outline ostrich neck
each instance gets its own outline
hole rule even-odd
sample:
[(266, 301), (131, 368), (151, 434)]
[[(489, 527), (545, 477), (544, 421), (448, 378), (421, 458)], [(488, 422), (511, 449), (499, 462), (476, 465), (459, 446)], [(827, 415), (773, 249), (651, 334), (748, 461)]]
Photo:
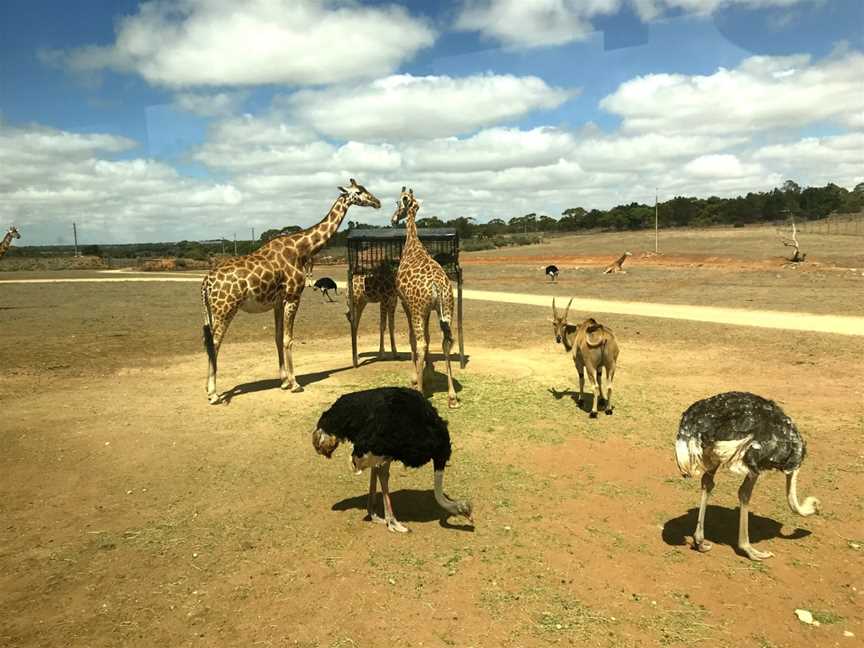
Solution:
[(443, 482), (444, 470), (434, 472), (434, 495), (437, 502), (444, 510), (453, 515), (458, 515), (459, 513), (458, 503), (450, 499), (443, 493)]

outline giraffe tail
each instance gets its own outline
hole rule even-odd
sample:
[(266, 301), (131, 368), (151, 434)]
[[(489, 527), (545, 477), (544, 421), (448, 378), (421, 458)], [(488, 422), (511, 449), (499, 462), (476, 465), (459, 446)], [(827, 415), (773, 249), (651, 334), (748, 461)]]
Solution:
[(202, 299), (205, 311), (206, 320), (203, 326), (203, 341), (209, 360), (214, 371), (217, 369), (217, 356), (213, 337), (212, 320), (213, 322), (212, 313), (209, 302), (209, 297), (206, 279), (202, 286)]
[(432, 289), (436, 305), (436, 309), (439, 315), (439, 324), (445, 341), (452, 343), (453, 339), (452, 332), (450, 324), (452, 319), (452, 291), (450, 294), (451, 299), (448, 301), (446, 298), (447, 293), (441, 290), (441, 287), (434, 283)]

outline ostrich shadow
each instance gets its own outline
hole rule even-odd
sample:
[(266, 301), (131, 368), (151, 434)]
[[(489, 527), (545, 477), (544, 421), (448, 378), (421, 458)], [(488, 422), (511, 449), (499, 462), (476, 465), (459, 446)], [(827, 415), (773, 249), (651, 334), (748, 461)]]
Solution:
[[(391, 502), (395, 515), (400, 522), (407, 523), (425, 523), (432, 522), (437, 520), (442, 527), (467, 532), (474, 532), (474, 527), (469, 524), (453, 524), (448, 521), (448, 515), (437, 503), (431, 490), (401, 489), (390, 493)], [(364, 495), (348, 498), (335, 503), (330, 509), (334, 511), (344, 511), (355, 510), (366, 511), (368, 495)], [(380, 491), (376, 496), (376, 511), (383, 516), (383, 506), (382, 497)], [(367, 514), (364, 519), (369, 519)]]
[[(731, 547), (740, 555), (737, 545), (738, 540), (739, 514), (738, 509), (710, 505), (706, 507), (705, 539), (717, 545), (725, 545)], [(778, 538), (786, 540), (798, 540), (810, 535), (811, 531), (796, 527), (790, 534), (783, 534), (782, 529), (783, 525), (773, 519), (755, 514), (751, 510), (749, 514), (749, 531), (751, 543)], [(662, 538), (667, 545), (678, 546), (693, 545), (686, 540), (693, 537), (698, 519), (698, 508), (690, 508), (686, 514), (669, 520), (663, 525)]]
[[(386, 362), (411, 361), (411, 350), (403, 352), (397, 352), (393, 357), (390, 351), (385, 351), (383, 355), (379, 355), (377, 351), (368, 351), (358, 353), (358, 359), (363, 359), (358, 363), (357, 367), (378, 362)], [(430, 362), (444, 362), (445, 358), (443, 352), (435, 353), (431, 352), (428, 354)], [(451, 350), (450, 358), (451, 364), (458, 367), (459, 357), (458, 352), (454, 354)], [(467, 354), (464, 356), (466, 367), (470, 360), (470, 356)]]
[[(593, 392), (581, 392), (582, 398), (579, 404), (579, 398), (580, 392), (573, 390), (556, 390), (553, 386), (547, 390), (555, 400), (560, 400), (565, 397), (569, 396), (577, 406), (581, 410), (586, 413), (590, 413), (593, 401)], [(598, 410), (601, 411), (605, 408), (606, 400), (602, 397), (598, 397)], [(615, 404), (613, 401), (613, 412), (615, 408)]]

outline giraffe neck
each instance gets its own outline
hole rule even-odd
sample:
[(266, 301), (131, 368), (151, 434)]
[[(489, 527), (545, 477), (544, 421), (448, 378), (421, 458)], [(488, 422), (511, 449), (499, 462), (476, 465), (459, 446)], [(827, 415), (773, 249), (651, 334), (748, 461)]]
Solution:
[(0, 243), (0, 258), (7, 252), (11, 245), (12, 237), (11, 232), (7, 232), (3, 239)]
[(340, 196), (334, 203), (325, 218), (317, 224), (303, 231), (304, 238), (310, 242), (309, 252), (307, 256), (311, 257), (326, 245), (327, 241), (336, 233), (348, 211), (349, 204), (344, 196)]
[(416, 209), (410, 207), (406, 220), (406, 241), (403, 254), (416, 251), (419, 249), (424, 249), (419, 239), (417, 232), (415, 219), (416, 215)]

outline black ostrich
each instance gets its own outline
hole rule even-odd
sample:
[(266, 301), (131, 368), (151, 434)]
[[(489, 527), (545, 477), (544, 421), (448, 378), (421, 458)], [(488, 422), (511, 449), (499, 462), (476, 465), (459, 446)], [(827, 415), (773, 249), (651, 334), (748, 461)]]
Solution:
[(559, 271), (558, 267), (554, 265), (548, 265), (545, 269), (545, 273), (553, 282), (558, 277)]
[[(388, 486), (390, 461), (399, 461), (408, 467), (417, 468), (432, 460), (434, 469), (434, 496), (439, 505), (450, 515), (461, 515), (473, 523), (471, 502), (450, 500), (443, 492), (443, 479), (445, 466), (451, 455), (451, 445), (447, 425), (430, 403), (416, 390), (399, 387), (383, 387), (344, 394), (320, 417), (312, 437), (313, 445), (318, 453), (330, 458), (341, 441), (349, 441), (353, 444), (352, 465), (357, 474), (367, 467), (371, 468), (370, 483), (367, 510), (372, 521), (386, 524), (389, 530), (403, 533), (409, 530), (394, 517)], [(384, 502), (385, 520), (375, 514), (376, 478), (380, 481)]]
[(323, 277), (315, 281), (313, 285), (313, 290), (321, 290), (322, 296), (326, 296), (330, 302), (334, 302), (327, 291), (332, 290), (338, 294), (337, 285), (334, 280), (328, 277)]
[(741, 392), (728, 392), (695, 402), (682, 415), (676, 442), (676, 460), (683, 477), (694, 477), (702, 474), (701, 497), (697, 525), (694, 535), (694, 547), (701, 552), (709, 551), (712, 545), (704, 540), (704, 524), (707, 501), (714, 487), (714, 477), (717, 470), (723, 468), (745, 477), (738, 494), (740, 503), (738, 548), (752, 560), (762, 560), (774, 554), (756, 550), (750, 545), (748, 523), (748, 505), (759, 474), (770, 469), (783, 471), (786, 475), (787, 501), (792, 511), (805, 517), (818, 512), (820, 501), (810, 496), (799, 505), (796, 486), (798, 472), (806, 454), (806, 445), (795, 425), (776, 403), (751, 393)]

